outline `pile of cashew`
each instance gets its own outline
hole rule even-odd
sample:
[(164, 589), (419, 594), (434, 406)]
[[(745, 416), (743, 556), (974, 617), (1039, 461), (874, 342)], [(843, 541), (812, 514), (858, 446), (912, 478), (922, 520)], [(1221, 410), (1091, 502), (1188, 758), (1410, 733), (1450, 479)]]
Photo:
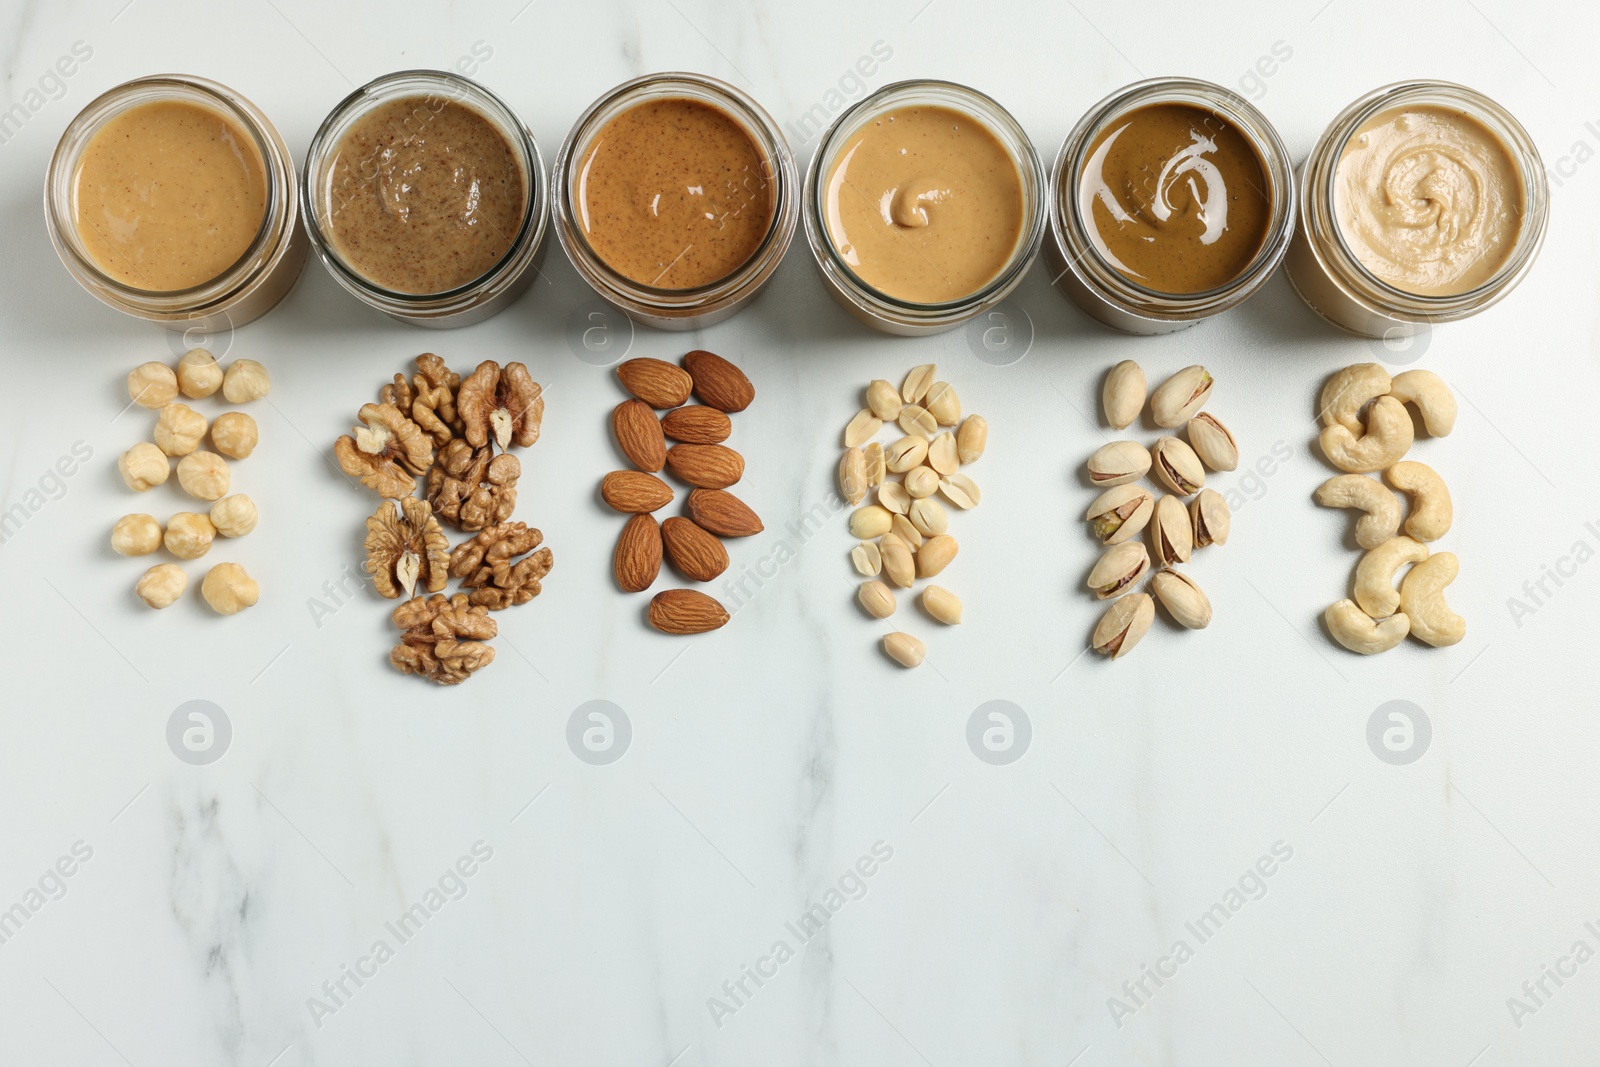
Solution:
[[(1445, 436), (1452, 431), (1457, 412), (1454, 396), (1441, 377), (1427, 370), (1408, 370), (1392, 378), (1378, 363), (1351, 365), (1330, 377), (1320, 396), (1321, 446), (1330, 463), (1347, 472), (1329, 479), (1316, 490), (1315, 501), (1326, 507), (1355, 509), (1363, 513), (1355, 528), (1356, 543), (1366, 551), (1355, 569), (1353, 597), (1330, 605), (1324, 616), (1329, 632), (1345, 649), (1369, 655), (1394, 648), (1409, 634), (1432, 646), (1448, 646), (1464, 638), (1465, 621), (1448, 607), (1442, 591), (1456, 577), (1459, 562), (1451, 552), (1431, 554), (1427, 543), (1441, 539), (1452, 526), (1452, 503), (1446, 482), (1428, 465), (1403, 459), (1414, 442), (1415, 430), (1407, 404), (1416, 407), (1428, 436)], [(1394, 492), (1367, 474), (1383, 471)], [(1410, 507), (1402, 525), (1402, 502), (1395, 490), (1409, 498)], [(1411, 568), (1397, 588), (1397, 575), (1408, 564)]]

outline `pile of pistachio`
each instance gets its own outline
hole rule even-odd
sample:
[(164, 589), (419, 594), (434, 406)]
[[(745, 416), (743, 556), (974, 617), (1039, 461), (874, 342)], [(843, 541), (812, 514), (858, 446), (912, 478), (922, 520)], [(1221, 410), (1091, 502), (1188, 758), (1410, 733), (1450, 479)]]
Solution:
[[(1223, 495), (1205, 487), (1206, 467), (1219, 472), (1237, 469), (1239, 445), (1231, 432), (1217, 417), (1204, 410), (1215, 382), (1205, 368), (1196, 364), (1174, 374), (1148, 396), (1151, 420), (1160, 428), (1185, 430), (1187, 441), (1173, 435), (1162, 436), (1149, 448), (1134, 440), (1116, 440), (1097, 450), (1086, 463), (1090, 483), (1105, 490), (1090, 506), (1085, 517), (1093, 534), (1107, 547), (1086, 580), (1097, 599), (1113, 601), (1091, 635), (1091, 648), (1114, 659), (1122, 657), (1145, 636), (1153, 622), (1157, 600), (1176, 624), (1192, 630), (1207, 627), (1213, 614), (1209, 600), (1194, 579), (1176, 567), (1189, 562), (1195, 549), (1227, 542), (1231, 515)], [(1146, 402), (1146, 377), (1141, 367), (1131, 360), (1119, 363), (1108, 373), (1103, 390), (1104, 413), (1109, 424), (1120, 431), (1136, 421)], [(1158, 498), (1137, 482), (1148, 473), (1168, 492)], [(1148, 528), (1149, 550), (1137, 537)], [(1148, 574), (1147, 592), (1134, 591)]]

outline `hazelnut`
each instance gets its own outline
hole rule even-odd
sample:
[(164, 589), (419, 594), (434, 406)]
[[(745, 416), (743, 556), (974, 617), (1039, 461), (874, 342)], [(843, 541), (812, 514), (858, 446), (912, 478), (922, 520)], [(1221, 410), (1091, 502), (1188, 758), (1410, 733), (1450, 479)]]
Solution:
[(207, 419), (185, 404), (174, 402), (161, 407), (153, 437), (156, 445), (169, 456), (177, 457), (187, 455), (197, 448), (207, 429)]
[(174, 400), (178, 394), (179, 385), (176, 376), (170, 367), (159, 362), (152, 361), (141, 364), (127, 375), (127, 387), (131, 400), (141, 406), (150, 409), (158, 409)]
[(250, 415), (240, 412), (228, 412), (219, 416), (211, 426), (212, 442), (217, 451), (230, 458), (243, 459), (250, 456), (258, 443), (259, 437), (257, 424)]
[(144, 492), (167, 481), (171, 471), (168, 456), (153, 443), (141, 442), (122, 454), (118, 462), (118, 469), (125, 483), (136, 492)]
[(181, 568), (172, 563), (163, 563), (152, 567), (146, 571), (136, 583), (135, 592), (150, 608), (162, 609), (171, 605), (181, 597), (187, 587), (187, 577)]
[(188, 350), (180, 359), (176, 376), (178, 386), (184, 396), (191, 398), (205, 398), (215, 393), (223, 384), (224, 374), (213, 355), (203, 348)]
[(179, 512), (169, 519), (164, 539), (166, 549), (173, 555), (181, 559), (195, 559), (204, 555), (209, 549), (216, 534), (216, 528), (206, 515), (189, 512)]
[(203, 598), (218, 614), (231, 615), (257, 603), (259, 596), (259, 584), (251, 579), (242, 566), (236, 563), (226, 562), (215, 566), (208, 572), (203, 580), (201, 589)]
[(270, 392), (270, 379), (264, 366), (255, 360), (239, 359), (229, 365), (223, 383), (223, 393), (228, 402), (236, 404), (248, 402), (266, 397)]
[(114, 551), (123, 556), (137, 556), (150, 554), (161, 547), (163, 536), (159, 522), (150, 514), (128, 514), (118, 520), (112, 531), (111, 544)]
[(214, 452), (197, 451), (183, 457), (178, 464), (177, 473), (180, 484), (188, 494), (200, 500), (215, 501), (227, 494), (231, 480), (229, 469), (225, 460)]
[(257, 524), (258, 512), (255, 504), (249, 496), (242, 494), (236, 494), (225, 498), (215, 503), (210, 510), (209, 517), (218, 534), (230, 538), (243, 536), (251, 532)]

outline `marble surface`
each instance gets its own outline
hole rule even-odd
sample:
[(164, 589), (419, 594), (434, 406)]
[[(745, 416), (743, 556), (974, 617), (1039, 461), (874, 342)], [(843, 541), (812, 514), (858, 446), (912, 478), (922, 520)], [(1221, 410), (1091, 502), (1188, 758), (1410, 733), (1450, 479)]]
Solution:
[[(1600, 325), (1600, 123), (1592, 9), (1501, 0), (1249, 2), (1214, 7), (962, 0), (717, 4), (702, 0), (481, 4), (8, 0), (0, 9), (3, 108), (22, 107), (0, 146), (1, 502), (25, 510), (0, 546), (5, 608), (0, 827), (0, 1063), (77, 1065), (554, 1064), (1549, 1065), (1593, 1062), (1600, 1031), (1600, 793), (1593, 675), (1600, 544), (1600, 479), (1592, 455)], [(479, 50), (479, 79), (511, 101), (551, 156), (580, 109), (617, 81), (660, 68), (702, 70), (744, 86), (805, 141), (804, 118), (894, 79), (933, 75), (977, 85), (1013, 110), (1047, 157), (1089, 104), (1141, 75), (1191, 73), (1248, 91), (1299, 157), (1348, 100), (1391, 80), (1426, 75), (1473, 83), (1522, 118), (1555, 177), (1549, 241), (1530, 280), (1495, 310), (1395, 352), (1335, 333), (1302, 306), (1281, 276), (1238, 312), (1174, 337), (1111, 336), (1065, 303), (1038, 267), (1006, 306), (1015, 345), (997, 354), (963, 331), (916, 341), (870, 335), (829, 301), (799, 244), (755, 307), (701, 335), (619, 334), (632, 354), (668, 357), (702, 344), (741, 362), (760, 392), (734, 432), (767, 533), (734, 546), (734, 623), (693, 642), (654, 635), (607, 575), (618, 520), (596, 501), (597, 478), (619, 464), (606, 425), (620, 394), (602, 358), (569, 340), (595, 303), (556, 247), (527, 297), (492, 321), (453, 333), (421, 333), (356, 306), (315, 263), (277, 312), (213, 344), (275, 372), (259, 450), (235, 475), (263, 509), (259, 531), (225, 550), (261, 579), (261, 605), (225, 621), (192, 598), (156, 617), (128, 595), (144, 564), (111, 555), (106, 533), (125, 510), (181, 511), (177, 489), (134, 499), (113, 468), (151, 419), (122, 409), (122, 374), (175, 342), (82, 294), (55, 259), (41, 219), (40, 184), (55, 138), (88, 99), (122, 79), (173, 69), (222, 79), (264, 108), (299, 157), (323, 114), (355, 85), (398, 67), (450, 65)], [(355, 579), (362, 521), (373, 505), (325, 462), (332, 441), (382, 380), (427, 348), (458, 365), (524, 359), (548, 391), (544, 437), (527, 453), (519, 516), (542, 527), (557, 561), (540, 599), (504, 615), (497, 662), (467, 686), (438, 691), (385, 666), (389, 606)], [(1199, 635), (1160, 624), (1130, 659), (1113, 665), (1080, 654), (1098, 611), (1080, 587), (1095, 551), (1076, 521), (1090, 498), (1077, 466), (1106, 436), (1093, 407), (1104, 368), (1131, 356), (1156, 376), (1201, 361), (1219, 378), (1213, 406), (1243, 439), (1232, 541), (1196, 563), (1217, 618)], [(1414, 451), (1451, 480), (1465, 642), (1360, 660), (1333, 646), (1317, 619), (1350, 579), (1347, 519), (1309, 501), (1327, 470), (1313, 448), (1314, 393), (1328, 371), (1373, 357), (1443, 373), (1463, 401), (1457, 432)], [(843, 516), (829, 503), (838, 436), (865, 381), (932, 360), (993, 427), (981, 507), (956, 521), (963, 549), (945, 581), (966, 599), (967, 622), (942, 633), (903, 608), (931, 657), (912, 674), (888, 664), (852, 599)], [(221, 710), (208, 764), (177, 759), (168, 724), (192, 700)], [(620, 710), (608, 765), (567, 738), (594, 700)], [(1010, 764), (980, 760), (967, 737), (1000, 703), (1015, 728)], [(1396, 700), (1417, 728), (1406, 762), (1368, 739), (1369, 722)], [(49, 73), (80, 42), (93, 54), (67, 79)], [(851, 73), (875, 49), (890, 54), (868, 78)]]

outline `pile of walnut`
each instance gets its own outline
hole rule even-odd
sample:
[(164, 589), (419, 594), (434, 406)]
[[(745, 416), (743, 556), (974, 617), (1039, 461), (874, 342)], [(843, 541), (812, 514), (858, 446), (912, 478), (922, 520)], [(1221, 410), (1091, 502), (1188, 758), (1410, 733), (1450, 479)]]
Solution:
[[(117, 520), (110, 539), (113, 550), (124, 556), (145, 556), (163, 547), (178, 560), (195, 560), (208, 553), (216, 536), (233, 539), (250, 533), (257, 526), (257, 507), (248, 495), (232, 494), (229, 461), (248, 458), (258, 445), (259, 429), (250, 414), (227, 410), (212, 421), (177, 398), (200, 400), (220, 391), (230, 404), (244, 404), (267, 396), (271, 382), (263, 365), (251, 359), (234, 360), (225, 372), (207, 349), (192, 349), (183, 355), (175, 368), (158, 361), (144, 362), (127, 375), (130, 404), (159, 412), (150, 440), (138, 443), (119, 456), (118, 470), (126, 485), (135, 492), (146, 493), (167, 482), (175, 467), (179, 484), (190, 497), (210, 504), (208, 512), (180, 511), (171, 516), (164, 527), (151, 513), (131, 513)], [(209, 569), (201, 584), (202, 598), (218, 614), (233, 615), (258, 602), (259, 586), (237, 562), (223, 562)], [(161, 610), (174, 604), (187, 589), (188, 577), (178, 565), (164, 562), (148, 569), (136, 583), (135, 594), (149, 607)], [(209, 434), (213, 451), (199, 448)]]
[[(710, 583), (729, 567), (729, 557), (720, 539), (752, 536), (764, 528), (756, 513), (726, 489), (741, 479), (745, 463), (739, 453), (723, 444), (731, 434), (729, 414), (744, 410), (754, 399), (754, 386), (739, 368), (713, 353), (697, 350), (685, 354), (682, 368), (661, 360), (637, 357), (618, 366), (617, 376), (633, 398), (618, 405), (612, 413), (612, 429), (619, 448), (636, 469), (610, 472), (602, 479), (601, 496), (610, 507), (629, 516), (614, 551), (613, 566), (616, 582), (626, 592), (642, 592), (656, 582), (664, 555), (687, 580)], [(679, 588), (659, 591), (649, 604), (648, 621), (656, 630), (671, 634), (696, 634), (720, 628), (731, 616), (717, 599), (696, 590)], [(664, 469), (692, 487), (686, 500), (688, 516), (675, 516), (658, 523), (653, 513), (673, 502), (674, 490), (656, 474)], [(702, 400), (700, 405), (685, 405), (692, 394)]]
[[(340, 469), (385, 498), (367, 522), (365, 568), (381, 596), (406, 600), (391, 615), (402, 636), (389, 657), (394, 668), (445, 685), (458, 684), (494, 659), (494, 649), (485, 642), (499, 631), (489, 612), (525, 603), (537, 596), (553, 562), (539, 530), (512, 520), (522, 465), (508, 449), (532, 445), (538, 438), (543, 409), (541, 390), (522, 363), (483, 362), (464, 380), (432, 353), (419, 356), (414, 376), (397, 375), (358, 414), (360, 425), (334, 443)], [(472, 536), (452, 549), (440, 522)], [(460, 579), (460, 591), (448, 598), (442, 592), (451, 577)]]

